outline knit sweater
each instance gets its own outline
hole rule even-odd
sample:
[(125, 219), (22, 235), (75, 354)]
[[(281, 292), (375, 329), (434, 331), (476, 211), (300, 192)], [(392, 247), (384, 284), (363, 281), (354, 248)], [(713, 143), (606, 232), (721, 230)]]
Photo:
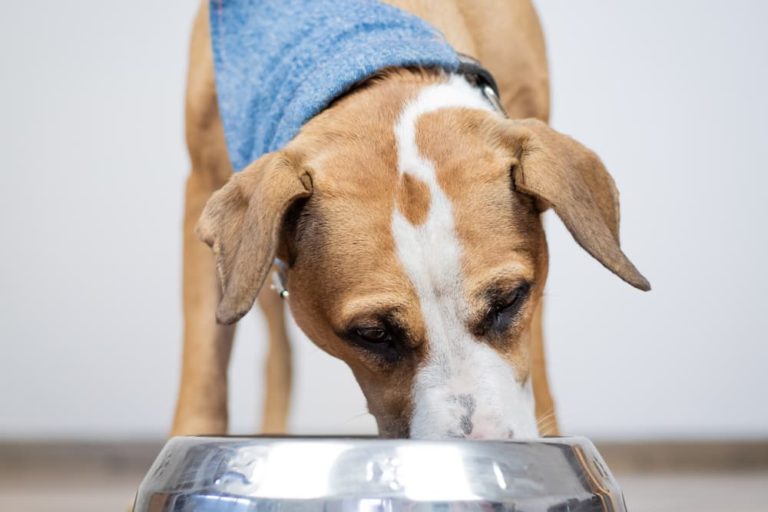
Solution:
[(454, 72), (459, 66), (458, 56), (437, 30), (416, 16), (374, 0), (210, 0), (210, 24), (214, 59), (216, 90), (230, 158), (234, 170), (240, 170), (264, 154), (281, 148), (296, 136), (302, 126), (355, 84), (384, 68), (411, 66), (439, 68)]

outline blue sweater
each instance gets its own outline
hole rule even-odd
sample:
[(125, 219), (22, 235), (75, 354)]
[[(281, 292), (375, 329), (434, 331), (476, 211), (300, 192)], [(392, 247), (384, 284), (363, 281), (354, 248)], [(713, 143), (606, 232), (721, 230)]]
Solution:
[(210, 0), (210, 21), (218, 101), (233, 169), (238, 171), (264, 154), (281, 148), (294, 137), (306, 122), (356, 83), (386, 67), (399, 66), (436, 67), (455, 72), (459, 64), (458, 56), (437, 30), (415, 16), (375, 0)]

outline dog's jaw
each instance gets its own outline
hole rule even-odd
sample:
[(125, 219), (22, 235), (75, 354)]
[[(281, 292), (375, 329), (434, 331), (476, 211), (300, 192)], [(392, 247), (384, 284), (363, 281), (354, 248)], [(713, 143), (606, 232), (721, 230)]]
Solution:
[(461, 265), (462, 247), (455, 230), (453, 206), (438, 182), (434, 163), (423, 155), (417, 144), (417, 123), (422, 115), (442, 109), (457, 108), (485, 111), (498, 115), (484, 97), (461, 77), (453, 76), (447, 82), (429, 85), (423, 88), (415, 99), (406, 104), (394, 128), (396, 142), (398, 170), (402, 181), (425, 184), (428, 191), (425, 216), (403, 211), (403, 201), (393, 212), (391, 228), (398, 258), (416, 293), (426, 330), (429, 354), (415, 375), (412, 391), (413, 412), (410, 424), (410, 438), (468, 437), (504, 439), (537, 436), (530, 380), (523, 382), (513, 366), (492, 348), (477, 339), (466, 327), (466, 312)]

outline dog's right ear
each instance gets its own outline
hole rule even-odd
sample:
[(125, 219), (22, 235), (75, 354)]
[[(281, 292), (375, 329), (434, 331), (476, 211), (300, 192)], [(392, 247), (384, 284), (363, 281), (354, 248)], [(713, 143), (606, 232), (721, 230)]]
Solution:
[(277, 249), (285, 213), (297, 199), (309, 197), (312, 192), (312, 182), (309, 172), (283, 152), (275, 152), (264, 156), (233, 176), (228, 183), (213, 195), (207, 203), (197, 226), (197, 234), (215, 253), (217, 269), (222, 288), (222, 296), (216, 314), (219, 323), (230, 324), (236, 322), (250, 310), (271, 268)]

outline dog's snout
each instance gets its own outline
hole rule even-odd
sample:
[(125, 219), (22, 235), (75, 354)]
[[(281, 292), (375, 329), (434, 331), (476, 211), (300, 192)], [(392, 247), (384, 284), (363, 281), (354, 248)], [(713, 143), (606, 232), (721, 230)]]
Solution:
[(450, 412), (449, 429), (440, 437), (479, 440), (507, 440), (515, 437), (515, 429), (508, 425), (502, 418), (488, 410), (471, 394), (454, 394), (448, 396), (446, 401), (447, 405), (446, 410)]
[[(414, 405), (410, 428), (410, 437), (420, 439), (451, 438), (485, 440), (503, 440), (538, 437), (530, 381), (520, 384), (510, 375), (488, 364), (481, 377), (476, 371), (484, 366), (480, 364), (456, 364), (451, 371), (439, 376), (444, 378), (435, 379), (433, 375), (427, 375), (433, 379), (424, 381), (414, 389)], [(494, 378), (493, 370), (499, 370)]]

